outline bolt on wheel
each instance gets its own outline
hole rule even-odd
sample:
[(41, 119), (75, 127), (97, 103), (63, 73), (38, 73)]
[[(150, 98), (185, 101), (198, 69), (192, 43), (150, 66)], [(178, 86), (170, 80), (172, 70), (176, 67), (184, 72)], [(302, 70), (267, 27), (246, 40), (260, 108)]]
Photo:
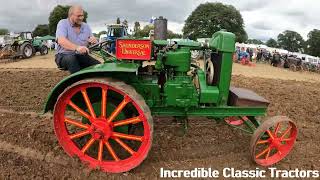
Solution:
[(116, 173), (128, 171), (139, 165), (146, 157), (151, 147), (153, 127), (151, 114), (149, 109), (142, 98), (132, 87), (121, 82), (115, 82), (96, 80), (86, 80), (75, 84), (65, 90), (59, 97), (54, 110), (54, 126), (56, 135), (60, 144), (67, 153), (71, 156), (76, 156), (92, 168), (99, 168), (103, 171)]
[(287, 117), (283, 116), (275, 116), (263, 122), (257, 129), (253, 135), (251, 141), (251, 155), (253, 160), (258, 164), (264, 166), (269, 166), (278, 162), (284, 158), (289, 154), (293, 147), (296, 140), (298, 131), (296, 126), (294, 122)]

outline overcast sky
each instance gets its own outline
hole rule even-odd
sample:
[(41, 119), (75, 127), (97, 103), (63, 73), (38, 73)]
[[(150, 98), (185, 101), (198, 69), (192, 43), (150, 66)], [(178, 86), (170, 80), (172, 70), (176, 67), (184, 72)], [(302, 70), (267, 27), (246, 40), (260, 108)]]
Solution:
[(89, 15), (87, 21), (94, 31), (98, 32), (103, 29), (105, 23), (114, 23), (116, 18), (127, 19), (130, 26), (135, 21), (139, 21), (143, 25), (147, 24), (152, 16), (157, 17), (161, 15), (168, 19), (168, 28), (174, 32), (181, 33), (184, 22), (191, 13), (200, 3), (208, 2), (220, 2), (233, 5), (239, 10), (242, 15), (249, 38), (254, 38), (262, 40), (266, 40), (271, 37), (276, 38), (278, 34), (287, 29), (297, 31), (306, 39), (309, 31), (313, 29), (320, 29), (320, 20), (319, 22), (320, 13), (319, 9), (320, 1), (312, 0), (216, 0), (123, 0), (0, 0), (1, 4), (0, 9), (0, 28), (7, 28), (12, 31), (20, 31), (33, 30), (37, 24), (44, 24), (48, 23), (48, 18), (49, 14), (57, 4), (72, 4), (76, 3), (82, 5)]

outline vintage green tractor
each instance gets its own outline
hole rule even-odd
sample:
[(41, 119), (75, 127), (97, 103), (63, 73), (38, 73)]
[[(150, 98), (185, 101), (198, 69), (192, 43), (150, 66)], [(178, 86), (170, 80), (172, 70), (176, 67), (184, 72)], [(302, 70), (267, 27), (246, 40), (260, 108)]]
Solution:
[[(143, 40), (123, 38), (116, 40), (116, 57), (107, 58), (105, 50), (100, 49), (100, 53), (105, 60), (103, 64), (96, 65), (82, 70), (67, 77), (57, 84), (49, 95), (44, 112), (53, 111), (55, 133), (60, 144), (70, 156), (77, 157), (91, 168), (97, 168), (105, 172), (119, 173), (131, 170), (140, 164), (147, 156), (153, 142), (153, 121), (152, 116), (171, 116), (188, 123), (187, 118), (193, 116), (202, 116), (222, 122), (252, 135), (250, 149), (251, 156), (254, 162), (263, 166), (268, 166), (278, 162), (285, 157), (292, 149), (297, 137), (297, 127), (293, 121), (284, 116), (278, 116), (267, 118), (260, 123), (259, 118), (265, 116), (269, 102), (255, 93), (246, 89), (230, 87), (232, 68), (232, 56), (235, 49), (235, 35), (229, 32), (219, 31), (214, 34), (206, 47), (196, 43), (181, 43), (177, 42), (170, 44), (165, 40)], [(203, 66), (209, 67), (201, 68), (191, 63), (191, 50), (201, 50), (210, 55), (209, 62), (204, 62)], [(109, 42), (104, 41), (89, 48), (97, 50)]]

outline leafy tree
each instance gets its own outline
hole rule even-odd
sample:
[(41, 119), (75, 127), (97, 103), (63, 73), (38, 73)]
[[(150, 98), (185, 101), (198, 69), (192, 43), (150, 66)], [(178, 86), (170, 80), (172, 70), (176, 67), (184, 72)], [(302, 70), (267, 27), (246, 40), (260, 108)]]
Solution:
[(136, 32), (140, 30), (141, 29), (140, 24), (137, 20), (134, 24), (134, 32)]
[[(146, 37), (150, 36), (149, 35), (150, 30), (154, 30), (154, 26), (152, 25), (147, 25), (142, 28), (144, 29), (140, 29), (140, 24), (139, 22), (135, 22), (136, 29), (134, 35), (134, 37), (139, 38)], [(167, 33), (167, 38), (169, 39), (178, 38), (182, 38), (182, 34), (177, 34), (173, 32), (170, 30), (168, 30)]]
[(294, 31), (287, 30), (278, 35), (278, 43), (280, 47), (292, 52), (303, 52), (303, 48), (305, 44), (305, 43), (301, 35), (298, 33)]
[(274, 48), (278, 47), (278, 43), (275, 39), (271, 38), (266, 42), (266, 45), (269, 47), (274, 47)]
[(153, 30), (154, 28), (154, 26), (152, 25), (147, 25), (142, 28), (144, 29), (139, 30), (136, 32), (135, 32), (134, 36), (137, 38), (148, 37), (149, 35), (150, 30)]
[[(68, 14), (69, 8), (72, 6), (65, 5), (67, 6), (57, 5), (50, 14), (49, 19), (49, 32), (51, 35), (55, 35), (56, 29), (58, 23), (61, 19), (65, 19), (68, 18)], [(88, 16), (88, 14), (85, 10), (84, 13), (84, 21), (85, 23)]]
[(261, 40), (253, 39), (248, 39), (246, 42), (246, 43), (251, 44), (264, 44)]
[(39, 24), (41, 25), (36, 25), (38, 26), (34, 29), (33, 34), (34, 37), (39, 36), (45, 36), (49, 34), (49, 28), (48, 24)]
[(175, 33), (170, 30), (168, 30), (167, 33), (167, 38), (170, 39), (178, 38), (182, 38), (182, 34)]
[(4, 28), (1, 28), (0, 31), (0, 35), (5, 35), (9, 33), (9, 30)]
[(119, 17), (117, 17), (116, 24), (121, 24), (121, 21)]
[(123, 24), (127, 29), (128, 27), (128, 21), (126, 19), (122, 22), (122, 26)]
[(242, 17), (240, 13), (234, 6), (230, 5), (225, 5), (221, 3), (211, 3), (207, 2), (207, 3), (199, 5), (191, 14), (187, 19), (183, 28), (183, 34), (188, 37), (192, 39), (201, 38), (207, 38), (211, 37), (216, 32), (222, 29), (224, 29), (235, 34), (236, 36), (236, 41), (240, 42), (244, 42), (248, 39), (247, 34), (244, 29), (244, 22)]
[(320, 30), (316, 29), (313, 30), (308, 33), (308, 39), (306, 43), (307, 47), (307, 53), (313, 56), (318, 56), (319, 58), (320, 54)]

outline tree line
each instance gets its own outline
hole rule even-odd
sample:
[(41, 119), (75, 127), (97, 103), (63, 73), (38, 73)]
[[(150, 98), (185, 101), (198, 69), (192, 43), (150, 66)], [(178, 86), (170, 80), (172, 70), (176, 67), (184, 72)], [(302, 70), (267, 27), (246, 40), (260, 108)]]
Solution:
[[(260, 40), (254, 39), (248, 39), (248, 36), (244, 28), (244, 21), (239, 11), (234, 6), (216, 2), (212, 3), (208, 2), (199, 5), (189, 16), (186, 20), (182, 30), (182, 34), (175, 33), (168, 29), (168, 38), (188, 38), (194, 40), (198, 38), (208, 38), (212, 37), (213, 33), (222, 29), (234, 33), (236, 36), (236, 41), (255, 44), (265, 44), (270, 47), (282, 48), (292, 52), (300, 52), (307, 53), (314, 56), (320, 56), (320, 30), (316, 29), (309, 32), (307, 41), (305, 41), (300, 34), (294, 31), (287, 30), (279, 34), (276, 39), (271, 38), (265, 43)], [(56, 30), (57, 23), (62, 19), (67, 18), (69, 6), (57, 5), (50, 14), (48, 20), (48, 24), (39, 24), (33, 31), (34, 36), (54, 35)], [(140, 22), (136, 21), (133, 28), (132, 36), (139, 38), (149, 36), (150, 30), (154, 29), (153, 25), (148, 24), (141, 28)], [(121, 21), (118, 17), (114, 23), (120, 24), (121, 23), (128, 26), (128, 20)], [(9, 33), (7, 29), (0, 29), (0, 35)], [(102, 31), (93, 35), (98, 37), (102, 34), (106, 33), (106, 31)], [(88, 16), (88, 12), (84, 12), (85, 16), (84, 21), (86, 22)]]
[(246, 41), (246, 43), (253, 44), (264, 44), (268, 46), (268, 47), (281, 48), (287, 50), (291, 52), (300, 52), (308, 54), (313, 56), (317, 56), (320, 57), (320, 30), (316, 29), (314, 29), (309, 32), (307, 36), (307, 40), (304, 40), (302, 36), (297, 32), (289, 30), (286, 30), (278, 35), (276, 39), (271, 38), (264, 43), (260, 40), (254, 39), (250, 39)]

